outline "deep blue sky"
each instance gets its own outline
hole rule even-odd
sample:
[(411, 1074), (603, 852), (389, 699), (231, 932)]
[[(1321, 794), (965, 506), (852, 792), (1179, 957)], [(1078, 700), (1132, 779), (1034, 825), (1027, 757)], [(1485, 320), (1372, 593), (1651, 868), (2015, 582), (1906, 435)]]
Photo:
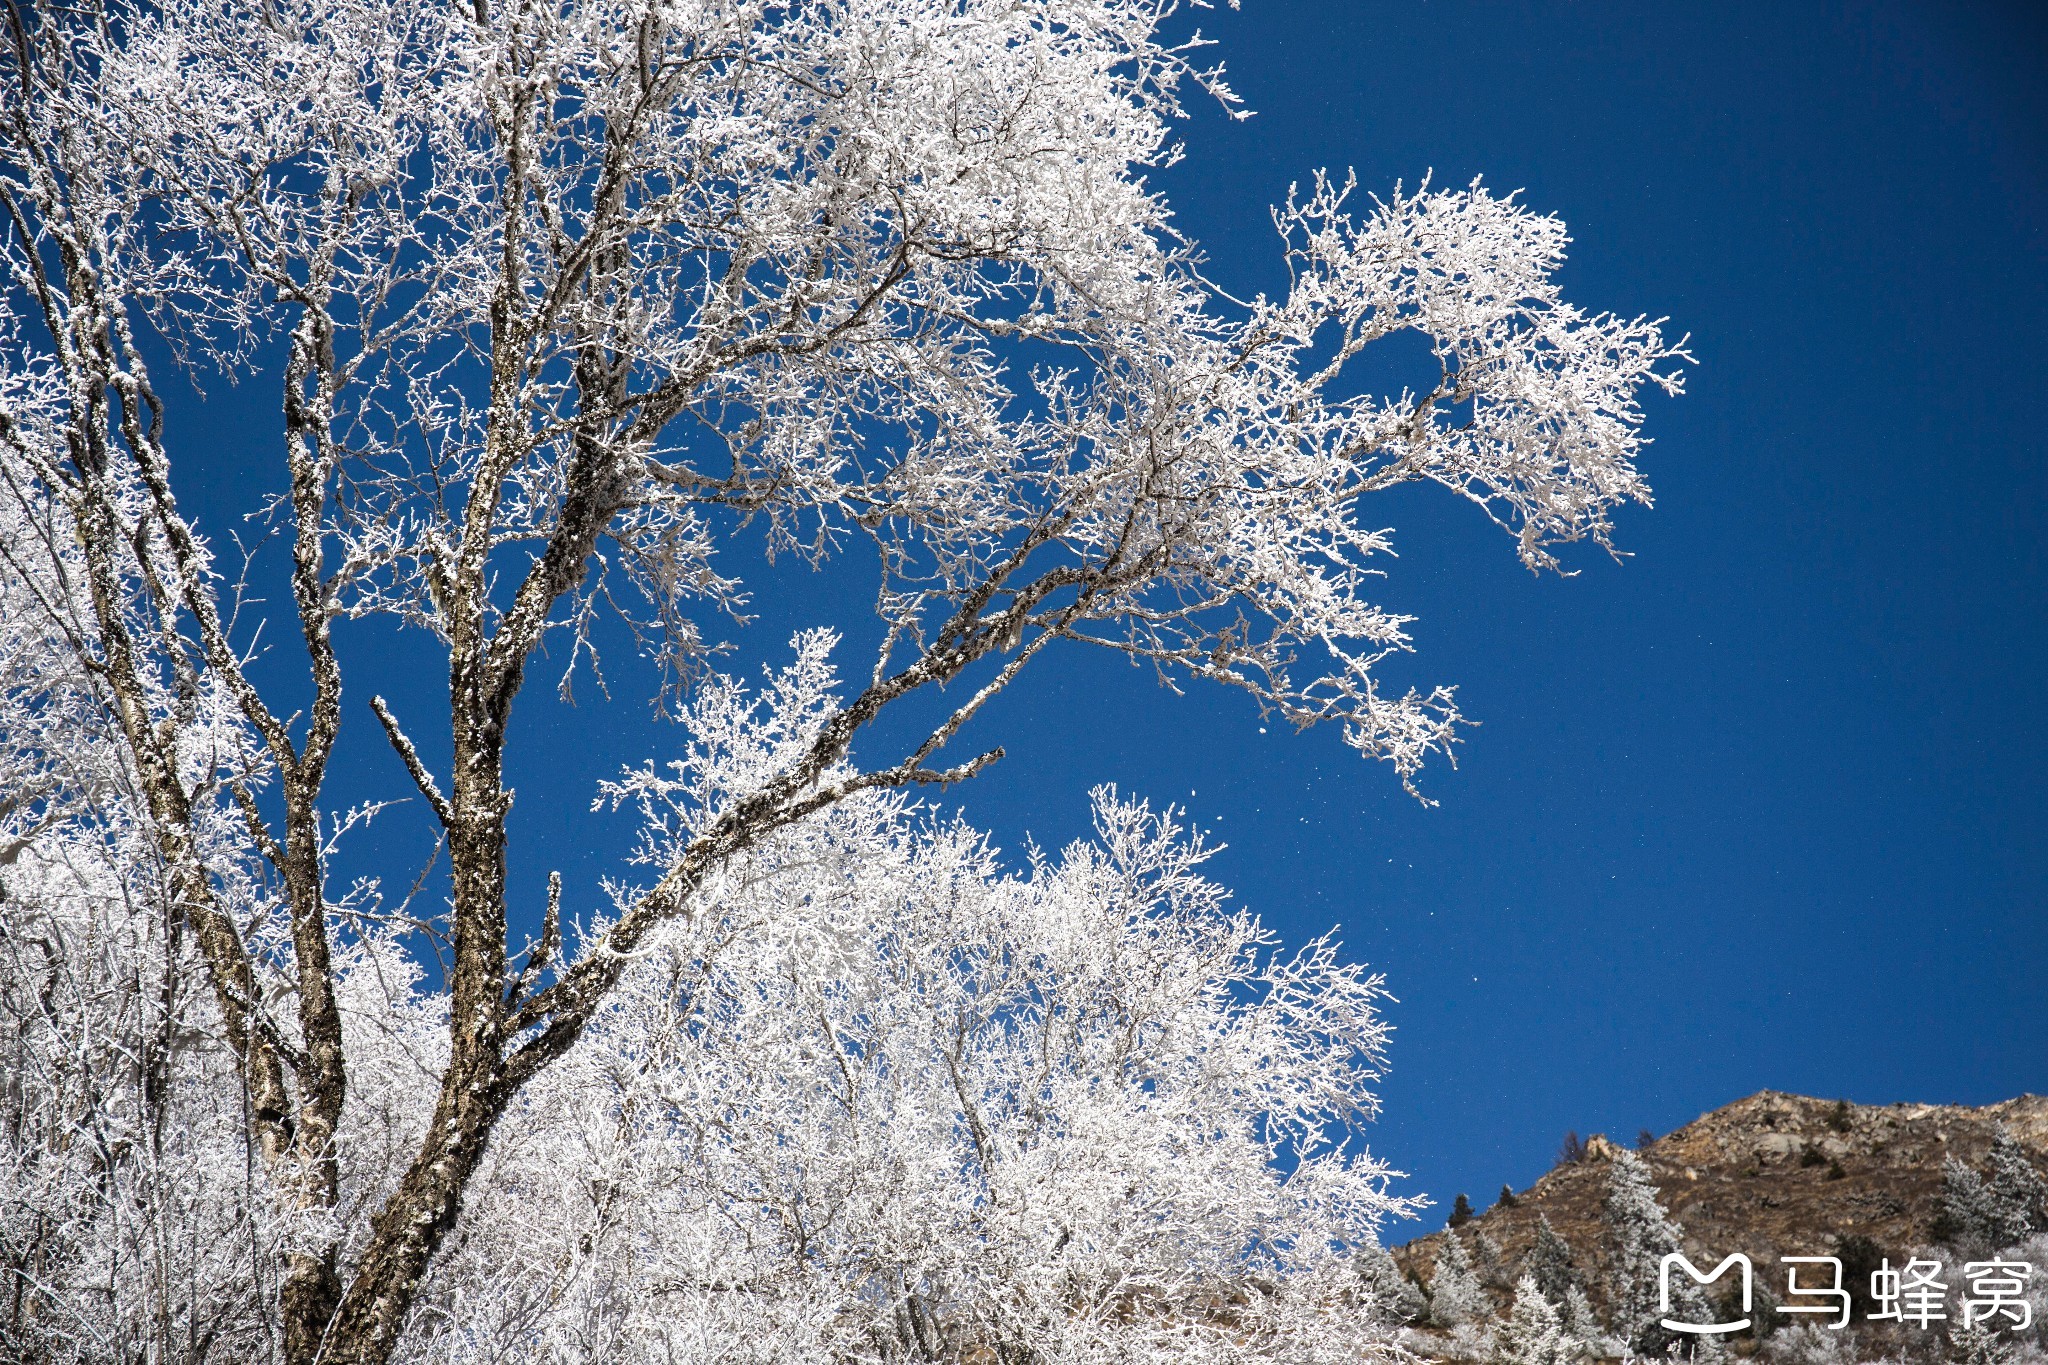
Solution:
[[(1200, 109), (1187, 127), (1188, 160), (1159, 179), (1224, 282), (1252, 289), (1276, 278), (1266, 207), (1317, 166), (1355, 167), (1364, 189), (1484, 176), (1572, 225), (1568, 294), (1588, 308), (1668, 315), (1695, 338), (1689, 397), (1649, 401), (1656, 508), (1622, 515), (1623, 564), (1584, 554), (1576, 579), (1533, 579), (1477, 511), (1438, 492), (1383, 502), (1400, 550), (1385, 600), (1420, 617), (1405, 680), (1454, 683), (1478, 720), (1460, 768), (1425, 775), (1440, 808), (1423, 809), (1329, 733), (1263, 732), (1243, 697), (1204, 689), (1177, 700), (1106, 656), (1052, 655), (979, 728), (1011, 756), (959, 799), (1009, 849), (1079, 834), (1095, 782), (1183, 804), (1229, 847), (1214, 872), (1293, 940), (1338, 923), (1351, 950), (1383, 970), (1402, 1003), (1375, 1147), (1440, 1202), (1527, 1184), (1547, 1167), (1563, 1132), (1664, 1130), (1765, 1086), (1857, 1100), (1984, 1103), (2048, 1086), (2044, 760), (2043, 342), (2046, 28), (2022, 6), (1250, 3), (1202, 17), (1256, 118), (1237, 124)], [(594, 781), (674, 740), (633, 696), (560, 708), (539, 680), (522, 706), (514, 875), (536, 903), (546, 868), (563, 867), (572, 904), (590, 905), (629, 830), (585, 814)], [(378, 687), (411, 710), (430, 758), (438, 666), (379, 635), (354, 634), (348, 760), (336, 796), (402, 780), (361, 704)], [(766, 617), (745, 651), (758, 660), (835, 591), (783, 577), (760, 580)], [(397, 812), (358, 853), (402, 884), (425, 834), (419, 810)], [(274, 384), (214, 400), (211, 417), (273, 442)], [(203, 513), (251, 467), (230, 458), (190, 485)]]
[[(1122, 722), (1042, 763), (1046, 786), (1098, 771), (1192, 798), (1234, 842), (1221, 874), (1290, 930), (1337, 920), (1403, 999), (1376, 1147), (1440, 1199), (1525, 1185), (1546, 1168), (1563, 1130), (1662, 1131), (1765, 1086), (1853, 1100), (1982, 1103), (2048, 1087), (2048, 800), (2044, 800), (2044, 345), (2048, 12), (2024, 5), (1253, 4), (1210, 25), (1256, 119), (1238, 128), (1201, 120), (1168, 187), (1225, 272), (1263, 248), (1255, 210), (1312, 165), (1353, 165), (1368, 189), (1433, 168), (1440, 184), (1484, 177), (1567, 219), (1576, 238), (1566, 287), (1582, 306), (1667, 315), (1696, 339), (1688, 397), (1649, 403), (1656, 510), (1623, 515), (1624, 566), (1587, 556), (1573, 581), (1531, 580), (1488, 526), (1442, 498), (1393, 517), (1403, 555), (1387, 596), (1419, 616), (1420, 676), (1459, 682), (1464, 706), (1484, 721), (1455, 774), (1430, 776), (1441, 809), (1420, 811), (1321, 736), (1261, 736), (1226, 698), (1201, 697), (1170, 730)], [(1200, 728), (1209, 744), (1164, 742)]]

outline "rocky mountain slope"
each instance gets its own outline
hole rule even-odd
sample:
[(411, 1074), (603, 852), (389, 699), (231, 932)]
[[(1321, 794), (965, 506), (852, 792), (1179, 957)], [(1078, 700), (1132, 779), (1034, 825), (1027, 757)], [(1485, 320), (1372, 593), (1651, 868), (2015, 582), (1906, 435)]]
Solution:
[[(1782, 1255), (1834, 1255), (1844, 1237), (1864, 1236), (1895, 1263), (1934, 1240), (1945, 1156), (1979, 1165), (2001, 1125), (2048, 1169), (2048, 1097), (2028, 1095), (1984, 1108), (1914, 1104), (1864, 1106), (1767, 1091), (1730, 1104), (1638, 1149), (1666, 1207), (1683, 1230), (1688, 1255), (1705, 1268), (1731, 1252), (1745, 1252), (1763, 1270)], [(1505, 1268), (1517, 1267), (1533, 1243), (1540, 1214), (1572, 1247), (1576, 1269), (1598, 1304), (1609, 1279), (1601, 1211), (1614, 1144), (1596, 1134), (1577, 1160), (1562, 1162), (1508, 1204), (1485, 1209), (1459, 1230), (1470, 1248), (1482, 1232), (1500, 1248)], [(1426, 1280), (1445, 1231), (1396, 1248), (1395, 1258), (1405, 1272)]]

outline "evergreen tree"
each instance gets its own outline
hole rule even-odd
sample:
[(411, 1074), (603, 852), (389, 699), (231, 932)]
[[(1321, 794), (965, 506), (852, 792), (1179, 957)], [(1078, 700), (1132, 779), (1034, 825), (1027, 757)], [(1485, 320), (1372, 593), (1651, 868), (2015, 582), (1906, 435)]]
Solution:
[(1508, 1269), (1505, 1256), (1499, 1244), (1487, 1232), (1481, 1231), (1475, 1237), (1472, 1257), (1476, 1276), (1484, 1286), (1508, 1292), (1513, 1290), (1515, 1282)]
[(1496, 1333), (1491, 1365), (1568, 1365), (1580, 1355), (1583, 1347), (1565, 1332), (1558, 1313), (1530, 1276), (1524, 1276), (1518, 1283), (1510, 1312)]
[(1986, 1238), (1994, 1248), (2018, 1244), (2048, 1224), (2048, 1183), (2038, 1174), (2022, 1146), (2002, 1127), (1989, 1150), (1983, 1181)]
[(1502, 1187), (1495, 1207), (1502, 1208), (1511, 1208), (1516, 1205), (1517, 1200), (1511, 1186), (1505, 1183)]
[(1982, 1246), (1992, 1242), (1994, 1225), (1998, 1220), (1991, 1194), (1982, 1178), (1963, 1162), (1951, 1156), (1944, 1159), (1941, 1201), (1933, 1229), (1935, 1239), (1966, 1247)]
[(1474, 1273), (1471, 1258), (1455, 1234), (1447, 1234), (1436, 1256), (1428, 1289), (1430, 1319), (1438, 1327), (1451, 1328), (1485, 1319), (1493, 1313), (1492, 1304)]
[(1560, 1305), (1559, 1315), (1562, 1328), (1575, 1339), (1587, 1344), (1591, 1353), (1603, 1356), (1621, 1354), (1618, 1345), (1611, 1351), (1603, 1340), (1606, 1330), (1581, 1285), (1574, 1283), (1569, 1286)]
[(1379, 1317), (1397, 1323), (1408, 1323), (1424, 1315), (1428, 1306), (1422, 1294), (1408, 1277), (1403, 1274), (1389, 1252), (1382, 1246), (1375, 1245), (1360, 1251), (1355, 1262), (1360, 1279), (1372, 1311)]
[[(1617, 1149), (1611, 1165), (1603, 1215), (1613, 1253), (1610, 1304), (1613, 1330), (1628, 1348), (1642, 1355), (1663, 1355), (1671, 1344), (1697, 1342), (1702, 1353), (1709, 1339), (1676, 1336), (1661, 1327), (1660, 1278), (1663, 1256), (1681, 1250), (1680, 1231), (1661, 1204), (1644, 1163), (1632, 1152)], [(1680, 1272), (1671, 1283), (1671, 1315), (1675, 1320), (1699, 1323), (1711, 1321), (1711, 1311), (1699, 1286)]]
[(1453, 1209), (1448, 1219), (1448, 1225), (1453, 1228), (1459, 1227), (1470, 1221), (1474, 1215), (1468, 1196), (1461, 1192), (1455, 1196)]
[[(1749, 1316), (1752, 1322), (1748, 1335), (1759, 1343), (1767, 1343), (1774, 1333), (1787, 1325), (1790, 1319), (1780, 1311), (1780, 1301), (1772, 1288), (1770, 1276), (1759, 1273), (1755, 1279)], [(1845, 1260), (1842, 1285), (1852, 1295), (1852, 1304), (1856, 1302), (1856, 1275)], [(1739, 1287), (1731, 1286), (1736, 1308), (1740, 1306)], [(1869, 1271), (1862, 1271), (1860, 1283), (1867, 1289), (1869, 1284)], [(1722, 1321), (1734, 1320), (1725, 1316)], [(1873, 1264), (1869, 1269), (1874, 1270), (1878, 1267)]]
[(1563, 1304), (1568, 1294), (1579, 1282), (1572, 1260), (1570, 1247), (1556, 1231), (1545, 1215), (1540, 1214), (1534, 1243), (1524, 1262), (1524, 1271), (1552, 1303)]

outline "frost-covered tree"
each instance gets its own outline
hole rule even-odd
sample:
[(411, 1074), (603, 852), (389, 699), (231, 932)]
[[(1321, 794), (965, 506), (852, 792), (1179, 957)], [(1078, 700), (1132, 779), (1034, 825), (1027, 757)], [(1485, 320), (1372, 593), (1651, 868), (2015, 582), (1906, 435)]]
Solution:
[(1361, 1250), (1355, 1261), (1362, 1289), (1373, 1314), (1396, 1323), (1412, 1322), (1424, 1316), (1428, 1307), (1427, 1301), (1416, 1285), (1400, 1268), (1390, 1253), (1382, 1246), (1375, 1244)]
[[(189, 919), (179, 913), (106, 692), (77, 649), (91, 631), (91, 611), (77, 601), (76, 537), (61, 508), (0, 499), (0, 1105), (0, 1358), (25, 1361), (266, 1357), (275, 1305), (267, 1290), (283, 1248), (278, 1205), (250, 1176), (246, 1121), (250, 1095), (222, 1038), (227, 1030)], [(192, 826), (195, 847), (210, 865), (217, 901), (244, 923), (255, 950), (272, 955), (282, 948), (263, 879), (230, 812), (212, 808)], [(175, 755), (188, 781), (240, 745), (232, 708), (196, 679), (151, 693), (152, 703), (177, 710), (184, 740)]]
[(2038, 1172), (2024, 1147), (2003, 1127), (1995, 1134), (1981, 1173), (1954, 1157), (1944, 1158), (1942, 1193), (1933, 1231), (1936, 1237), (1963, 1246), (1990, 1250), (2013, 1246), (2048, 1225), (2048, 1184)]
[(2010, 1365), (2021, 1357), (2022, 1347), (2011, 1339), (2009, 1334), (1995, 1327), (1957, 1325), (1951, 1329), (1946, 1344), (1945, 1359), (1955, 1365)]
[(1625, 1353), (1625, 1346), (1608, 1336), (1606, 1328), (1593, 1308), (1585, 1291), (1579, 1284), (1572, 1284), (1558, 1305), (1560, 1326), (1567, 1335), (1584, 1344), (1588, 1353), (1602, 1358), (1617, 1357)]
[[(1666, 1315), (1661, 1306), (1661, 1264), (1664, 1256), (1682, 1250), (1681, 1231), (1663, 1207), (1644, 1163), (1633, 1152), (1617, 1148), (1612, 1155), (1603, 1205), (1603, 1222), (1611, 1250), (1609, 1298), (1610, 1323), (1615, 1334), (1632, 1350), (1644, 1354), (1660, 1354), (1675, 1341), (1711, 1346), (1711, 1342), (1676, 1337), (1659, 1324)], [(1713, 1320), (1700, 1286), (1681, 1272), (1671, 1277), (1671, 1316), (1680, 1321), (1702, 1323)]]
[(1791, 1324), (1771, 1334), (1758, 1353), (1772, 1365), (1846, 1365), (1855, 1359), (1853, 1339), (1844, 1341), (1847, 1334), (1807, 1322)]
[(2004, 1128), (1999, 1129), (1986, 1156), (1983, 1184), (1985, 1193), (1986, 1231), (1995, 1246), (2004, 1247), (2020, 1243), (2037, 1231), (2048, 1229), (2048, 1182), (2040, 1175), (2024, 1147)]
[[(1390, 542), (1369, 500), (1405, 483), (1432, 482), (1479, 505), (1539, 570), (1575, 540), (1608, 546), (1616, 506), (1644, 498), (1638, 391), (1677, 388), (1677, 350), (1653, 323), (1579, 311), (1558, 294), (1564, 226), (1483, 188), (1395, 190), (1369, 204), (1320, 174), (1274, 212), (1285, 285), (1239, 300), (1210, 285), (1148, 177), (1180, 153), (1171, 128), (1189, 91), (1233, 97), (1150, 0), (475, 1), (461, 6), (334, 0), (95, 0), (11, 8), (0, 80), (0, 495), (9, 507), (10, 628), (38, 638), (56, 673), (21, 689), (6, 738), (27, 785), (4, 794), (14, 891), (52, 926), (9, 945), (12, 1001), (38, 1114), (9, 1158), (86, 1211), (9, 1222), (15, 1284), (92, 1356), (102, 1322), (155, 1323), (155, 1351), (359, 1364), (501, 1324), (475, 1348), (602, 1355), (643, 1339), (600, 1306), (564, 1326), (584, 1240), (520, 1242), (480, 1214), (529, 1171), (582, 1169), (549, 1123), (597, 1114), (630, 1130), (626, 1086), (566, 1101), (560, 1076), (604, 1076), (585, 1055), (633, 998), (627, 982), (675, 936), (727, 921), (742, 869), (852, 802), (967, 779), (1002, 751), (959, 752), (988, 702), (1048, 647), (1097, 645), (1182, 679), (1223, 682), (1298, 728), (1326, 722), (1408, 783), (1461, 732), (1452, 692), (1389, 689), (1380, 666), (1409, 646), (1408, 621), (1371, 594)], [(678, 801), (603, 902), (509, 880), (512, 712), (545, 650), (570, 682), (620, 640), (646, 653), (673, 688), (685, 774), (621, 782), (620, 801)], [(766, 1340), (802, 1342), (888, 1304), (891, 1351), (977, 1321), (986, 1280), (945, 1252), (941, 1278), (662, 1282), (645, 1301), (729, 1307)], [(808, 635), (771, 696), (745, 703), (710, 667), (748, 610), (747, 552), (871, 572), (874, 616), (832, 623), (859, 653), (851, 686), (826, 685), (826, 635)], [(446, 880), (401, 897), (416, 871), (335, 886), (335, 841), (401, 793), (343, 809), (328, 790), (344, 729), (376, 723), (439, 842)], [(1205, 1265), (1282, 1266), (1272, 1304), (1325, 1272), (1293, 1249), (1328, 1226), (1268, 1224), (1223, 1199)], [(377, 653), (339, 642), (361, 620), (409, 631), (447, 679), (446, 706), (402, 716), (378, 694)], [(270, 385), (278, 417), (267, 441), (197, 430), (161, 400), (164, 378)], [(1078, 1227), (1008, 1261), (1015, 1303), (1096, 1312), (1058, 1266)], [(1396, 392), (1362, 391), (1368, 349), (1397, 332), (1419, 337), (1429, 360)], [(723, 1095), (690, 1089), (668, 1115), (684, 1148), (711, 1162)], [(1172, 1311), (1243, 1321), (1244, 1351), (1265, 1350), (1261, 1298), (1221, 1290)], [(215, 552), (245, 510), (274, 547), (237, 568)], [(179, 497), (199, 481), (250, 493), (209, 528)], [(121, 1184), (160, 1130), (159, 1187)], [(762, 1184), (812, 1138), (752, 1150)], [(1358, 1071), (1301, 1112), (1363, 1104)], [(720, 1218), (782, 1206), (747, 1183)], [(687, 801), (709, 752), (742, 754)], [(672, 991), (693, 1011), (712, 976), (683, 974)], [(809, 1214), (777, 1223), (809, 1263)], [(1136, 1320), (1156, 1301), (1142, 1276), (1120, 1306)]]
[(1472, 1256), (1474, 1272), (1484, 1286), (1505, 1291), (1512, 1291), (1516, 1281), (1509, 1271), (1505, 1254), (1499, 1244), (1487, 1232), (1481, 1231), (1474, 1236)]
[(1580, 1283), (1574, 1267), (1570, 1248), (1545, 1215), (1539, 1214), (1536, 1231), (1531, 1248), (1523, 1262), (1524, 1276), (1533, 1280), (1538, 1289), (1554, 1304), (1564, 1303), (1571, 1289)]
[[(548, 1359), (588, 1346), (607, 1360), (881, 1360), (973, 1354), (1052, 1360), (1352, 1360), (1381, 1338), (1348, 1319), (1352, 1249), (1400, 1204), (1352, 1139), (1385, 1036), (1374, 1007), (1381, 986), (1324, 941), (1289, 955), (1197, 872), (1204, 850), (1166, 818), (1098, 792), (1096, 838), (1009, 874), (979, 833), (885, 793), (861, 793), (737, 857), (696, 917), (661, 926), (577, 1047), (526, 1090), (475, 1178), (458, 1234), (420, 1286), (402, 1360)], [(181, 1010), (164, 984), (135, 1001), (118, 972), (80, 985), (150, 1023), (131, 1044), (106, 1010), (56, 999), (76, 974), (123, 957), (51, 945), (65, 920), (100, 914), (141, 933), (163, 916), (121, 918), (118, 888), (71, 885), (69, 869), (106, 836), (69, 818), (28, 844), (0, 881), (12, 914), (0, 990), (16, 1058), (15, 1111), (40, 1126), (7, 1134), (18, 1187), (3, 1231), (22, 1299), (4, 1337), (12, 1356), (43, 1360), (267, 1354), (274, 1309), (255, 1270), (303, 1237), (250, 1185), (233, 1104), (242, 1094), (200, 991)], [(441, 1001), (389, 938), (365, 938), (337, 956), (345, 1041), (364, 1081), (337, 1137), (348, 1170), (372, 1176), (343, 1186), (343, 1208), (359, 1208), (397, 1177), (444, 1064)], [(778, 728), (740, 688), (708, 686), (688, 716), (706, 746), (677, 774), (629, 773), (610, 793), (643, 816), (650, 865), (771, 752), (748, 743)], [(815, 637), (773, 686), (773, 705), (808, 715), (832, 680)], [(166, 1029), (171, 1084), (135, 1076), (123, 1051)], [(107, 1038), (57, 1036), (51, 1021), (104, 1028)]]
[[(606, 1359), (665, 1360), (707, 1351), (763, 1362), (954, 1357), (983, 1347), (1011, 1360), (1343, 1360), (1373, 1332), (1332, 1333), (1361, 1233), (1390, 1211), (1383, 1168), (1353, 1150), (1357, 1065), (1379, 1055), (1378, 980), (1339, 962), (1329, 942), (1288, 954), (1196, 872), (1204, 851), (1166, 819), (1098, 792), (1095, 839), (1008, 876), (980, 833), (882, 794), (856, 798), (737, 859), (708, 914), (666, 929), (628, 974), (585, 1042), (525, 1093), (484, 1164), (464, 1235), (425, 1282), (415, 1359), (488, 1361), (537, 1327), (548, 1341), (604, 1341)], [(662, 838), (685, 838), (702, 796), (640, 774), (627, 786), (653, 810)]]
[(1532, 1278), (1525, 1275), (1517, 1283), (1511, 1308), (1495, 1331), (1493, 1365), (1569, 1365), (1583, 1356), (1584, 1346), (1563, 1329), (1558, 1312)]
[(1430, 1319), (1435, 1326), (1454, 1328), (1484, 1321), (1493, 1314), (1493, 1305), (1475, 1273), (1470, 1255), (1454, 1233), (1445, 1233), (1434, 1259), (1428, 1289)]
[(1995, 1229), (2001, 1213), (1983, 1177), (1958, 1158), (1950, 1156), (1943, 1159), (1941, 1196), (1933, 1228), (1936, 1239), (1967, 1247), (1988, 1248), (1997, 1244)]

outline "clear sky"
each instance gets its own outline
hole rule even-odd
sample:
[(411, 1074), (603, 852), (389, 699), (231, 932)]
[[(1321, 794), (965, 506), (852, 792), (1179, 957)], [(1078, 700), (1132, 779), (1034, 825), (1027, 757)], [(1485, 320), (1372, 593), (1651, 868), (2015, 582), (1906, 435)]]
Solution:
[(1581, 306), (1670, 315), (1700, 357), (1687, 398), (1649, 403), (1656, 510), (1622, 514), (1623, 566), (1586, 555), (1576, 580), (1532, 580), (1469, 509), (1434, 498), (1392, 515), (1402, 552), (1387, 598), (1419, 615), (1417, 677), (1461, 683), (1461, 704), (1483, 721), (1455, 774), (1430, 775), (1441, 809), (1421, 812), (1323, 736), (1261, 735), (1226, 697), (1203, 697), (1169, 728), (1120, 724), (1041, 763), (1048, 788), (1083, 769), (1188, 798), (1234, 845), (1220, 873), (1290, 931), (1338, 920), (1403, 1001), (1376, 1147), (1440, 1199), (1525, 1185), (1548, 1166), (1563, 1130), (1662, 1131), (1766, 1086), (1851, 1100), (1983, 1103), (2048, 1087), (2048, 729), (2044, 729), (2044, 493), (2048, 10), (2021, 4), (1252, 3), (1209, 22), (1254, 121), (1198, 120), (1169, 190), (1227, 278), (1265, 268), (1258, 208), (1313, 165), (1354, 166), (1367, 189), (1425, 172), (1456, 185), (1476, 175), (1566, 219), (1576, 240), (1565, 286)]
[[(1458, 769), (1424, 775), (1439, 808), (1423, 809), (1329, 733), (1264, 732), (1242, 696), (1204, 689), (1177, 700), (1110, 658), (1054, 652), (979, 724), (1010, 756), (959, 797), (1006, 848), (1073, 837), (1095, 782), (1182, 804), (1228, 847), (1213, 871), (1293, 941), (1330, 926), (1389, 977), (1398, 1032), (1372, 1144), (1440, 1202), (1528, 1184), (1548, 1166), (1563, 1132), (1664, 1130), (1762, 1087), (1858, 1100), (1982, 1103), (2048, 1087), (2048, 729), (2044, 729), (2043, 399), (2048, 28), (2033, 5), (1248, 2), (1201, 17), (1256, 117), (1240, 124), (1197, 109), (1185, 163), (1159, 178), (1226, 285), (1253, 290), (1278, 278), (1265, 207), (1318, 166), (1355, 167), (1364, 189), (1478, 176), (1568, 220), (1575, 238), (1566, 291), (1582, 307), (1670, 316), (1700, 359), (1687, 398), (1648, 400), (1656, 507), (1621, 514), (1622, 564), (1584, 553), (1576, 579), (1532, 578), (1474, 507), (1418, 491), (1380, 504), (1399, 534), (1385, 601), (1420, 618), (1400, 681), (1456, 683), (1475, 730)], [(676, 742), (630, 691), (561, 708), (539, 677), (521, 706), (513, 875), (535, 906), (550, 866), (587, 907), (631, 831), (585, 813), (595, 780)], [(347, 635), (353, 704), (338, 798), (403, 780), (361, 703), (386, 690), (428, 750), (440, 666), (386, 635)], [(211, 401), (223, 453), (188, 490), (206, 516), (275, 453), (234, 440), (275, 441), (273, 382)], [(757, 661), (849, 594), (844, 581), (756, 578), (764, 617), (741, 657)], [(403, 882), (430, 838), (420, 810), (391, 815), (355, 855)]]

